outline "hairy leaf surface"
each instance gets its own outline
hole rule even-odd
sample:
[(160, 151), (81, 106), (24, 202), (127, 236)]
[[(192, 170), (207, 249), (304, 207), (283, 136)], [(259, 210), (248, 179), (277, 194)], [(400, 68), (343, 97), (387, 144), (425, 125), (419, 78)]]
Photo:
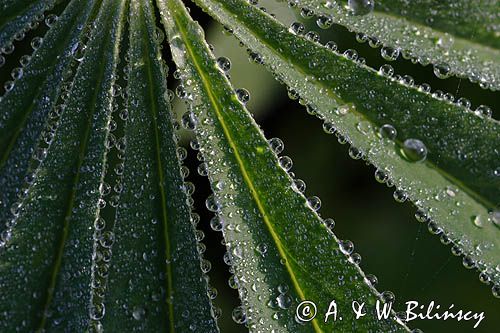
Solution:
[[(104, 302), (106, 313), (101, 321), (104, 331), (190, 332), (218, 332), (207, 290), (207, 276), (203, 275), (187, 193), (188, 189), (181, 175), (170, 106), (166, 99), (166, 69), (161, 59), (154, 14), (149, 0), (131, 2), (129, 17), (130, 26), (127, 87), (128, 105), (126, 111), (127, 118), (124, 125), (123, 178), (115, 183), (106, 186), (120, 187), (120, 197), (115, 216), (105, 217), (105, 226), (102, 232), (113, 232), (113, 241), (110, 265), (97, 260), (94, 266), (94, 280), (104, 271), (108, 278)], [(104, 198), (112, 205), (116, 192), (113, 188), (113, 193)], [(107, 250), (99, 242), (95, 251)]]

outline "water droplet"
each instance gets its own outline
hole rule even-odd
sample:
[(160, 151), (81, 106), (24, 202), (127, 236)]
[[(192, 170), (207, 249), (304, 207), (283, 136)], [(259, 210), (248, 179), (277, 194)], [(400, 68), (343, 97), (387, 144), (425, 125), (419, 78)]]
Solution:
[(462, 263), (465, 268), (469, 269), (473, 269), (476, 265), (475, 261), (470, 257), (468, 256), (464, 256), (463, 259)]
[(206, 205), (207, 209), (213, 212), (217, 212), (221, 209), (220, 204), (216, 199), (214, 195), (212, 193), (206, 200)]
[(267, 252), (268, 248), (266, 244), (265, 243), (261, 243), (257, 245), (256, 250), (259, 253), (264, 257)]
[(184, 128), (188, 129), (193, 130), (196, 128), (198, 121), (196, 117), (193, 112), (187, 111), (189, 112), (184, 113), (181, 119), (181, 122)]
[(400, 51), (398, 48), (394, 48), (386, 46), (381, 48), (381, 55), (385, 60), (390, 61), (394, 61), (399, 57)]
[(278, 138), (273, 138), (268, 141), (270, 145), (272, 150), (277, 154), (279, 154), (283, 151), (284, 147), (284, 144), (282, 140)]
[(221, 70), (225, 72), (229, 71), (231, 67), (231, 63), (229, 59), (225, 57), (219, 57), (217, 60), (217, 65)]
[(350, 157), (353, 159), (357, 160), (362, 158), (364, 153), (355, 147), (354, 146), (350, 146), (348, 152)]
[(491, 108), (485, 105), (479, 105), (474, 112), (477, 115), (486, 117), (490, 118), (492, 116), (492, 112)]
[(375, 1), (373, 0), (348, 0), (348, 6), (353, 15), (365, 15), (371, 13), (373, 10)]
[(319, 210), (321, 206), (321, 202), (320, 198), (316, 196), (313, 196), (307, 199), (307, 204), (308, 202), (309, 207), (315, 211), (317, 211)]
[(500, 228), (500, 210), (498, 210), (490, 212), (490, 218), (492, 222), (496, 227)]
[(393, 194), (394, 200), (400, 203), (401, 203), (405, 202), (408, 198), (408, 196), (406, 192), (402, 190), (396, 190)]
[(132, 317), (136, 320), (140, 320), (144, 318), (146, 312), (144, 308), (140, 307), (134, 307), (133, 311), (132, 312)]
[(45, 22), (45, 23), (48, 27), (52, 27), (54, 25), (58, 18), (55, 14), (50, 14), (46, 17)]
[(379, 72), (380, 74), (385, 76), (390, 77), (394, 74), (394, 69), (391, 65), (387, 64), (383, 64), (379, 69)]
[(308, 19), (314, 16), (314, 12), (311, 9), (304, 7), (300, 9), (300, 15), (304, 18)]
[(335, 126), (330, 122), (324, 122), (322, 126), (325, 133), (330, 134), (334, 134), (336, 131)]
[(292, 184), (294, 191), (301, 193), (304, 193), (306, 189), (306, 185), (304, 181), (300, 179), (295, 179)]
[(404, 141), (402, 151), (404, 157), (411, 162), (420, 162), (425, 160), (427, 156), (427, 148), (423, 142), (417, 139), (408, 139)]
[(445, 79), (449, 77), (451, 74), (451, 69), (449, 65), (445, 63), (442, 64), (434, 65), (434, 73), (436, 76), (437, 77), (441, 79)]
[(298, 22), (293, 22), (290, 26), (290, 32), (291, 32), (295, 34), (299, 35), (303, 34), (305, 30), (305, 26), (302, 23)]
[(425, 222), (429, 221), (429, 218), (427, 214), (424, 210), (420, 209), (418, 209), (415, 213), (415, 217), (417, 220), (417, 221), (422, 223)]
[(236, 323), (240, 324), (244, 324), (246, 321), (247, 320), (245, 312), (242, 306), (239, 306), (232, 310), (232, 318)]
[(330, 16), (322, 15), (317, 19), (317, 21), (316, 22), (319, 28), (323, 29), (327, 29), (333, 24), (333, 20)]
[(495, 298), (500, 298), (500, 284), (497, 284), (492, 287), (492, 293)]
[(293, 164), (293, 163), (290, 157), (286, 156), (282, 156), (280, 157), (279, 158), (279, 163), (282, 168), (286, 171), (288, 171), (292, 168)]
[(476, 215), (471, 218), (471, 219), (473, 223), (476, 227), (480, 228), (484, 227), (484, 220), (482, 216), (480, 215)]
[(395, 298), (395, 294), (390, 291), (385, 291), (381, 293), (382, 298), (385, 303), (387, 303), (394, 302)]
[(340, 240), (339, 243), (340, 250), (345, 254), (350, 254), (353, 252), (354, 248), (354, 244), (349, 240)]
[(292, 302), (292, 298), (288, 295), (284, 293), (282, 293), (276, 298), (276, 302), (279, 308), (283, 309), (287, 309), (291, 306)]
[(397, 135), (397, 131), (394, 126), (393, 126), (389, 124), (384, 124), (379, 130), (379, 134), (382, 138), (386, 138), (392, 140), (394, 140), (395, 139)]
[(333, 51), (336, 51), (338, 48), (337, 44), (333, 41), (330, 41), (326, 43), (325, 46), (329, 49)]
[(31, 42), (31, 47), (34, 49), (32, 50), (36, 50), (42, 45), (43, 41), (43, 38), (39, 37), (34, 37), (32, 41)]
[[(313, 42), (318, 43), (320, 41), (320, 37), (319, 34), (314, 31), (310, 31), (305, 34), (306, 39), (307, 39)], [(317, 67), (315, 66), (308, 66), (311, 68)]]
[(328, 219), (324, 219), (323, 222), (328, 228), (328, 229), (333, 230), (333, 229), (335, 225), (335, 221), (331, 218), (326, 218)]
[(241, 103), (246, 104), (250, 100), (250, 96), (249, 92), (245, 89), (244, 88), (240, 88), (235, 91), (238, 99)]

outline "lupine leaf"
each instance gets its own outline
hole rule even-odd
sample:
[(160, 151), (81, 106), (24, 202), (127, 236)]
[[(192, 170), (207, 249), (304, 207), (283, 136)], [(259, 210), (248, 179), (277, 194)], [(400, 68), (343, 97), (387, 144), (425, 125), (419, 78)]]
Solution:
[[(279, 164), (278, 158), (261, 131), (235, 93), (226, 77), (216, 65), (216, 61), (203, 39), (201, 27), (191, 19), (181, 2), (177, 0), (159, 0), (158, 4), (169, 39), (173, 56), (183, 81), (185, 91), (192, 113), (184, 119), (188, 126), (194, 127), (198, 142), (215, 196), (207, 198), (207, 207), (218, 214), (242, 301), (244, 310), (236, 309), (232, 316), (239, 322), (246, 321), (251, 331), (275, 330), (293, 332), (329, 331), (334, 327), (340, 331), (405, 331), (405, 327), (391, 318), (379, 321), (370, 315), (356, 321), (350, 309), (351, 299), (366, 303), (367, 307), (372, 308), (380, 295), (365, 280), (362, 271), (341, 251), (337, 240), (301, 193), (293, 189), (293, 180)], [(305, 325), (295, 320), (295, 307), (303, 300), (314, 300), (320, 310), (317, 318)], [(332, 317), (326, 324), (324, 315), (332, 298), (337, 300), (343, 320), (333, 323)]]
[(107, 286), (104, 301), (106, 313), (101, 321), (104, 331), (191, 332), (218, 332), (207, 290), (207, 277), (203, 274), (188, 202), (187, 189), (181, 174), (170, 107), (166, 98), (165, 68), (161, 60), (154, 15), (149, 1), (132, 1), (129, 13), (130, 30), (127, 89), (128, 103), (124, 134), (124, 152), (123, 179), (118, 182), (121, 192), (115, 216), (106, 221), (105, 233), (112, 229), (114, 240), (109, 268), (101, 261), (96, 262), (94, 272), (105, 272), (109, 269)]
[(93, 242), (93, 226), (98, 205), (100, 180), (103, 174), (107, 140), (109, 132), (108, 125), (112, 101), (111, 91), (115, 78), (120, 41), (124, 22), (125, 1), (108, 0), (103, 3), (96, 21), (84, 58), (77, 71), (54, 138), (41, 163), (35, 171), (34, 179), (6, 232), (0, 252), (0, 306), (1, 312), (0, 331), (15, 331), (60, 330), (78, 332), (88, 330), (90, 300), (91, 262)]
[[(443, 240), (454, 242), (458, 252), (465, 253), (467, 267), (475, 263), (479, 269), (486, 271), (493, 281), (500, 283), (500, 274), (495, 269), (500, 263), (500, 254), (497, 250), (500, 245), (497, 208), (500, 201), (500, 166), (498, 162), (500, 154), (500, 123), (486, 116), (473, 113), (458, 105), (434, 97), (417, 86), (404, 84), (334, 52), (319, 44), (291, 33), (286, 27), (258, 8), (240, 0), (196, 0), (204, 9), (232, 31), (235, 36), (262, 58), (267, 67), (295, 93), (299, 94), (311, 113), (315, 113), (325, 121), (325, 128), (338, 134), (341, 140), (352, 143), (351, 153), (357, 158), (364, 157), (379, 169), (378, 178), (395, 184), (402, 197), (408, 196), (418, 208), (419, 219), (430, 223), (429, 227), (436, 233), (444, 232)], [(402, 150), (412, 142), (407, 139), (417, 139), (426, 146), (427, 154), (425, 161), (413, 162)], [(389, 124), (398, 131), (394, 141), (379, 136), (380, 127)]]
[(500, 20), (498, 14), (500, 7), (497, 0), (479, 0), (437, 1), (429, 0), (417, 1), (395, 0), (367, 1), (352, 1), (356, 3), (375, 3), (373, 12), (365, 15), (352, 15), (353, 11), (347, 6), (347, 1), (305, 0), (293, 1), (301, 7), (310, 9), (320, 16), (329, 17), (333, 22), (346, 26), (349, 30), (375, 37), (384, 45), (396, 49), (400, 49), (406, 58), (413, 58), (425, 65), (430, 63), (445, 69), (449, 67), (448, 74), (468, 78), (474, 82), (480, 82), (484, 87), (496, 90), (500, 90), (500, 47), (498, 35)]

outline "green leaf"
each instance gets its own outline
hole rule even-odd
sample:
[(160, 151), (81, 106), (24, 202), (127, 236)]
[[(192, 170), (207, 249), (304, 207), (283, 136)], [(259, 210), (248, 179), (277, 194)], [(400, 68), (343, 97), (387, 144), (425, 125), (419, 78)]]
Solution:
[(83, 332), (88, 328), (93, 237), (93, 225), (98, 205), (100, 180), (103, 174), (106, 151), (105, 143), (108, 138), (112, 99), (111, 93), (115, 78), (121, 36), (124, 22), (125, 1), (108, 0), (104, 2), (96, 19), (85, 57), (79, 67), (64, 107), (54, 139), (44, 154), (43, 160), (35, 172), (33, 181), (15, 214), (15, 218), (8, 222), (8, 229), (4, 231), (0, 253), (0, 309), (1, 315), (0, 330), (8, 332), (14, 331), (61, 330), (76, 332)]
[[(129, 13), (130, 28), (127, 78), (127, 118), (124, 125), (123, 179), (107, 185), (113, 188), (118, 185), (122, 189), (115, 215), (106, 219), (104, 233), (113, 231), (114, 241), (109, 269), (107, 263), (97, 260), (94, 265), (94, 279), (103, 275), (108, 277), (105, 296), (101, 298), (94, 293), (94, 305), (104, 301), (106, 313), (101, 322), (104, 331), (182, 332), (187, 331), (218, 332), (207, 290), (207, 278), (202, 271), (187, 193), (188, 189), (181, 175), (170, 106), (165, 98), (167, 90), (165, 77), (166, 69), (162, 63), (160, 50), (158, 45), (154, 14), (149, 0), (143, 1), (132, 1)], [(100, 242), (96, 241), (96, 252), (107, 250)], [(109, 195), (106, 200), (113, 203), (113, 196)]]
[(498, 27), (500, 20), (497, 14), (500, 9), (497, 0), (485, 0), (471, 1), (467, 0), (449, 1), (441, 1), (425, 0), (421, 1), (389, 0), (374, 1), (375, 5), (373, 12), (365, 15), (354, 15), (347, 5), (347, 1), (297, 0), (295, 4), (312, 10), (319, 16), (323, 16), (323, 21), (338, 23), (353, 31), (373, 37), (385, 46), (401, 50), (404, 57), (415, 59), (423, 65), (433, 64), (443, 68), (449, 67), (449, 75), (468, 78), (473, 82), (480, 82), (483, 87), (495, 90), (500, 90), (500, 40), (498, 36)]
[(30, 30), (32, 24), (39, 21), (39, 18), (43, 18), (44, 12), (52, 9), (56, 2), (56, 0), (40, 0), (36, 1), (22, 0), (13, 0), (9, 1), (4, 1), (0, 5), (0, 9), (2, 13), (0, 17), (0, 49), (7, 46), (10, 47), (15, 40), (24, 38), (25, 32)]
[[(308, 110), (325, 121), (324, 127), (331, 133), (335, 132), (342, 142), (348, 142), (352, 145), (351, 154), (356, 158), (364, 158), (378, 168), (377, 177), (384, 182), (389, 181), (398, 188), (398, 194), (407, 194), (419, 209), (417, 213), (420, 220), (429, 223), (429, 228), (436, 233), (443, 232), (443, 242), (453, 241), (456, 252), (465, 254), (467, 266), (473, 263), (481, 270), (486, 272), (495, 283), (500, 283), (500, 275), (495, 269), (500, 263), (500, 230), (498, 226), (498, 206), (500, 199), (499, 159), (500, 155), (500, 123), (490, 118), (470, 112), (464, 108), (433, 96), (417, 86), (404, 84), (334, 52), (319, 44), (294, 34), (268, 14), (242, 0), (196, 0), (206, 11), (227, 27), (231, 29), (236, 37), (261, 57), (265, 64), (280, 80), (288, 85), (292, 95), (300, 94), (303, 104), (308, 104)], [(422, 162), (413, 162), (406, 157), (403, 151), (408, 138), (420, 140), (427, 149), (427, 158)], [(389, 123), (398, 131), (394, 141), (379, 136), (380, 127)]]
[[(365, 302), (370, 311), (380, 296), (373, 287), (364, 281), (365, 275), (349, 255), (351, 242), (343, 242), (343, 253), (336, 238), (312, 208), (314, 199), (309, 203), (298, 190), (294, 190), (293, 180), (279, 164), (278, 158), (256, 123), (238, 98), (224, 74), (217, 68), (216, 61), (204, 40), (201, 27), (191, 19), (185, 8), (179, 0), (159, 0), (158, 4), (171, 46), (171, 50), (183, 83), (184, 97), (189, 103), (191, 110), (183, 119), (186, 125), (194, 128), (198, 141), (194, 146), (199, 145), (215, 195), (207, 199), (207, 207), (218, 214), (228, 249), (228, 256), (235, 272), (235, 277), (244, 309), (237, 308), (233, 313), (233, 318), (240, 322), (246, 321), (251, 331), (276, 330), (291, 332), (331, 331), (333, 327), (340, 331), (382, 331), (386, 332), (405, 331), (406, 327), (398, 323), (391, 318), (379, 321), (370, 315), (355, 321), (350, 307), (352, 299)], [(308, 324), (298, 323), (295, 319), (295, 308), (301, 300), (311, 300), (318, 304), (318, 317)], [(333, 323), (332, 317), (326, 324), (324, 315), (333, 298), (337, 301), (343, 320)]]
[(2, 114), (0, 124), (0, 185), (2, 189), (0, 196), (0, 232), (8, 219), (12, 217), (11, 208), (19, 195), (30, 164), (30, 160), (36, 147), (42, 144), (47, 137), (43, 137), (42, 133), (52, 136), (51, 126), (54, 121), (47, 118), (51, 110), (53, 111), (60, 98), (63, 86), (71, 82), (72, 77), (71, 70), (75, 66), (77, 53), (82, 47), (82, 36), (88, 28), (82, 32), (83, 27), (87, 27), (88, 20), (94, 18), (98, 8), (93, 1), (73, 1), (66, 9), (55, 24), (44, 37), (44, 42), (31, 56), (31, 60), (22, 70), (22, 77), (14, 81), (14, 87), (0, 99), (0, 107)]

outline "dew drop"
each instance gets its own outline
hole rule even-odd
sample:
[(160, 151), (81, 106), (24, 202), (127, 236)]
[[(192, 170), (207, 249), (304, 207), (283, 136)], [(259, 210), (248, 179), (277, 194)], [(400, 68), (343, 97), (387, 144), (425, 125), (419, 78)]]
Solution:
[(302, 23), (298, 22), (293, 22), (290, 26), (290, 32), (291, 32), (295, 34), (299, 35), (303, 34), (305, 30), (305, 26)]
[(476, 215), (471, 218), (471, 219), (473, 223), (476, 227), (480, 228), (484, 227), (484, 220), (482, 216), (480, 215)]
[(308, 202), (309, 207), (315, 211), (317, 211), (319, 210), (321, 206), (321, 202), (320, 198), (316, 196), (313, 196), (307, 199), (307, 204)]
[(403, 155), (408, 161), (413, 162), (420, 162), (425, 160), (427, 156), (427, 149), (424, 143), (417, 139), (408, 139), (404, 141), (402, 150), (401, 150)]
[(436, 76), (437, 77), (441, 79), (445, 79), (449, 77), (451, 74), (451, 69), (449, 65), (445, 63), (442, 64), (434, 65), (433, 71)]
[(293, 163), (290, 157), (286, 156), (282, 156), (280, 157), (279, 158), (279, 163), (282, 168), (286, 171), (288, 171), (292, 168), (293, 164)]
[(374, 0), (348, 0), (348, 6), (353, 15), (364, 15), (368, 14), (372, 12), (374, 8), (374, 4), (375, 4)]
[(284, 147), (284, 144), (282, 140), (278, 138), (273, 138), (268, 141), (270, 145), (272, 150), (277, 154), (279, 154), (283, 151)]
[(239, 101), (244, 104), (248, 103), (248, 102), (250, 99), (250, 94), (247, 90), (243, 88), (240, 88), (235, 91), (235, 92)]
[(385, 138), (392, 140), (394, 140), (395, 139), (397, 135), (397, 131), (394, 126), (393, 126), (389, 124), (385, 124), (379, 129), (379, 133), (380, 137)]
[(242, 306), (239, 306), (232, 310), (232, 318), (236, 323), (240, 324), (244, 324), (246, 321), (247, 320), (245, 312)]
[(32, 41), (31, 42), (31, 47), (34, 49), (32, 50), (36, 50), (42, 45), (43, 41), (43, 38), (39, 37), (34, 37)]
[(394, 74), (394, 69), (391, 65), (387, 64), (383, 64), (379, 69), (379, 72), (380, 74), (385, 76), (390, 77)]
[(381, 48), (381, 55), (383, 58), (384, 59), (388, 61), (394, 61), (399, 57), (400, 51), (398, 48), (394, 48), (386, 46)]
[(221, 70), (225, 72), (229, 71), (231, 67), (231, 63), (229, 59), (225, 57), (219, 57), (217, 60), (217, 65)]
[(48, 27), (52, 27), (57, 20), (59, 18), (54, 14), (50, 14), (46, 17), (45, 22), (45, 23)]
[(144, 318), (145, 314), (145, 309), (141, 307), (134, 307), (133, 311), (132, 312), (132, 317), (136, 320), (140, 320)]
[(326, 218), (328, 219), (324, 219), (323, 222), (326, 226), (328, 229), (333, 230), (333, 229), (335, 225), (335, 221), (331, 218)]
[(333, 24), (333, 20), (330, 16), (322, 15), (317, 19), (317, 21), (316, 22), (319, 28), (323, 29), (327, 29)]
[(353, 252), (354, 248), (354, 244), (349, 240), (340, 240), (339, 243), (340, 250), (345, 254), (350, 254)]
[(408, 196), (406, 192), (402, 190), (396, 190), (393, 194), (394, 200), (400, 203), (401, 203), (405, 202), (408, 198)]

